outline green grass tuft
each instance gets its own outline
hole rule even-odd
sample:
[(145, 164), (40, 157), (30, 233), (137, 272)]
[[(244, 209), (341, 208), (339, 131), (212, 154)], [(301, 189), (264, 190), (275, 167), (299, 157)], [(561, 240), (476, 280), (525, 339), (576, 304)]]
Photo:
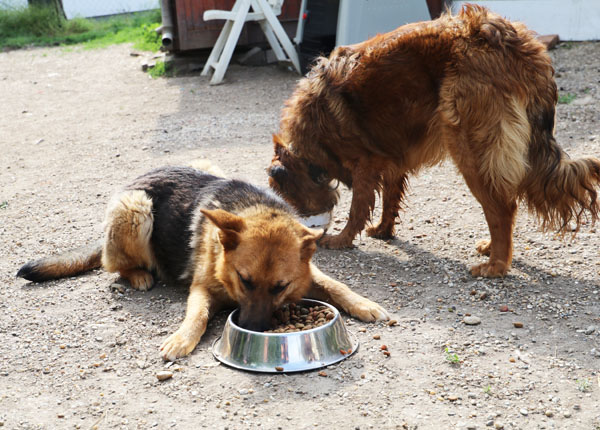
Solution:
[(155, 66), (148, 70), (148, 74), (153, 78), (166, 77), (171, 77), (175, 75), (175, 69), (171, 63), (166, 63), (163, 61), (157, 61)]
[(571, 93), (567, 93), (565, 94), (560, 94), (558, 98), (558, 103), (561, 104), (570, 104), (576, 97), (576, 95)]

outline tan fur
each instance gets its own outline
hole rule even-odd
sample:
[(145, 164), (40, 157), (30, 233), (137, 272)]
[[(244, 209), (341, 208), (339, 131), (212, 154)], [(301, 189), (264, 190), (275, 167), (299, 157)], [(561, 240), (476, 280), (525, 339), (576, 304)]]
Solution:
[[(108, 205), (105, 218), (105, 238), (102, 256), (102, 265), (108, 272), (119, 272), (124, 278), (128, 279), (135, 289), (146, 290), (152, 286), (152, 276), (147, 272), (154, 269), (155, 265), (150, 245), (150, 239), (153, 227), (152, 202), (145, 192), (140, 190), (123, 191), (114, 197)], [(137, 270), (142, 266), (146, 271)]]
[(366, 231), (370, 236), (387, 239), (394, 235), (394, 225), (406, 191), (409, 176), (450, 156), (484, 211), (491, 237), (489, 245), (477, 247), (489, 255), (488, 262), (474, 266), (470, 272), (476, 276), (504, 276), (510, 268), (512, 257), (512, 233), (518, 202), (522, 201), (541, 219), (543, 227), (566, 231), (571, 221), (578, 226), (586, 215), (593, 221), (598, 218), (597, 188), (600, 181), (600, 159), (569, 160), (553, 137), (557, 94), (553, 68), (545, 48), (523, 24), (511, 22), (479, 6), (467, 5), (456, 15), (446, 13), (437, 20), (410, 24), (355, 45), (336, 48), (328, 58), (319, 58), (285, 104), (278, 134), (274, 138), (275, 153), (269, 168), (269, 184), (304, 216), (332, 210), (337, 201), (337, 193), (330, 186), (335, 179), (352, 189), (353, 195), (347, 224), (338, 235), (326, 235), (318, 244), (327, 248), (351, 247), (354, 238), (365, 226), (373, 211), (376, 192), (381, 192), (383, 205), (381, 221)]

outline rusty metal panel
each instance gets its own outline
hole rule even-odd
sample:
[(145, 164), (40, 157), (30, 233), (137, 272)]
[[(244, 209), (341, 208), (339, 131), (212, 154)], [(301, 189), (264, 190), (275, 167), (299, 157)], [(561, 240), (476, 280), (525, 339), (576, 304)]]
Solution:
[[(212, 48), (223, 26), (224, 21), (219, 20), (205, 21), (201, 18), (205, 10), (214, 9), (220, 9), (231, 10), (236, 0), (174, 0), (174, 11), (176, 36), (174, 42), (176, 50), (181, 51), (206, 48)], [(282, 8), (282, 12), (279, 19), (291, 38), (294, 35), (300, 7), (301, 0), (286, 0)], [(237, 45), (245, 45), (264, 42), (264, 37), (260, 28), (256, 23), (248, 23), (244, 26)]]

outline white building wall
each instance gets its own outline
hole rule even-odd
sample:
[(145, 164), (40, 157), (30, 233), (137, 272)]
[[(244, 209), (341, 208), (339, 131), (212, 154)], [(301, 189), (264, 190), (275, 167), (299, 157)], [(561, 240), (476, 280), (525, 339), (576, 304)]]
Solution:
[(484, 6), (501, 15), (515, 21), (521, 21), (540, 35), (557, 34), (561, 40), (581, 41), (586, 40), (600, 40), (600, 0), (474, 0), (470, 1), (454, 1), (452, 6), (453, 10), (457, 10), (465, 3), (474, 3)]
[[(82, 17), (90, 17), (110, 15), (128, 12), (133, 12), (152, 9), (159, 9), (159, 0), (63, 0), (63, 5), (67, 18)], [(26, 7), (28, 3), (27, 0), (0, 0), (0, 9), (14, 7)]]

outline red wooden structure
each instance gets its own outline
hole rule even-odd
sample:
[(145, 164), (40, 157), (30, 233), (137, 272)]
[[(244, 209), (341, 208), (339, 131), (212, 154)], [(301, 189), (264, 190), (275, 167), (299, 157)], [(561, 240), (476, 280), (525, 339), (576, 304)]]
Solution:
[[(214, 9), (231, 10), (236, 0), (172, 0), (175, 36), (174, 37), (174, 51), (183, 51), (207, 48), (212, 48), (223, 26), (224, 21), (204, 21), (202, 17), (205, 10)], [(278, 17), (291, 40), (295, 34), (299, 13), (301, 0), (286, 0), (283, 5), (281, 15)], [(246, 23), (238, 41), (238, 45), (247, 45), (260, 43), (266, 40), (262, 31), (256, 23)]]

